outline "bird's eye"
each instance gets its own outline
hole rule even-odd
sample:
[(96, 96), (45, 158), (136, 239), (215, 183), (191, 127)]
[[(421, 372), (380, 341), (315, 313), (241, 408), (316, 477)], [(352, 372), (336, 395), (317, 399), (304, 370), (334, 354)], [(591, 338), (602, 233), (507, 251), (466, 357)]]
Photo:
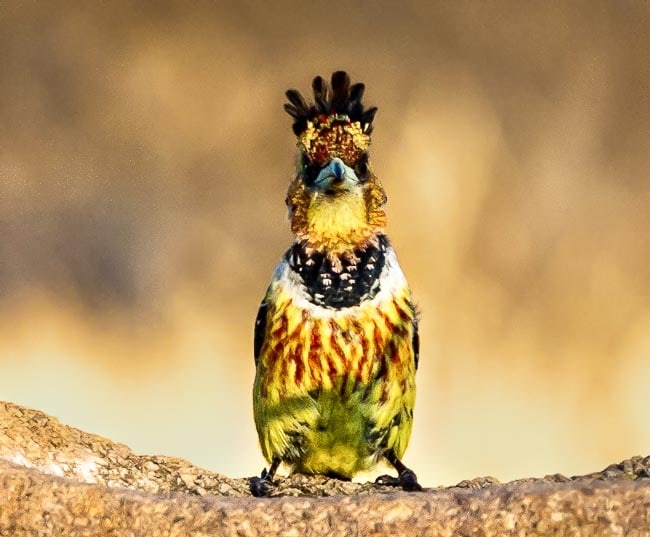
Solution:
[(309, 186), (313, 185), (317, 178), (321, 168), (317, 165), (313, 163), (307, 158), (303, 156), (302, 165), (302, 169), (301, 171), (303, 180), (306, 185)]
[(368, 156), (365, 152), (359, 159), (355, 165), (354, 169), (358, 179), (362, 182), (366, 181), (368, 176)]

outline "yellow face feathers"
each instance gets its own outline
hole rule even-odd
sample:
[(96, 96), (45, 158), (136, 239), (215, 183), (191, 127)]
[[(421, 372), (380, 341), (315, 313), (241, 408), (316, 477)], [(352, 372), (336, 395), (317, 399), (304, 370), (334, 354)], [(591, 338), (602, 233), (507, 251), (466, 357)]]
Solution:
[(350, 189), (332, 193), (327, 193), (318, 189), (309, 188), (299, 175), (291, 184), (287, 200), (290, 209), (291, 227), (298, 240), (302, 241), (312, 248), (326, 251), (334, 256), (365, 246), (370, 240), (383, 230), (386, 224), (386, 216), (383, 206), (386, 197), (380, 184), (373, 179), (354, 186)]

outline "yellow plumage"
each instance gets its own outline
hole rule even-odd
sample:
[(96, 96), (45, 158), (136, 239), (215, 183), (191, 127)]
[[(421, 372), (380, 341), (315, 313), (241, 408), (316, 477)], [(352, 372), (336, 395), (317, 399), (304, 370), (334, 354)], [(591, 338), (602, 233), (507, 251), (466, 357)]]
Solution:
[(373, 176), (363, 190), (334, 191), (334, 195), (321, 192), (312, 192), (298, 176), (289, 187), (288, 201), (290, 206), (292, 227), (297, 239), (312, 247), (326, 252), (332, 257), (338, 256), (364, 245), (384, 228), (386, 221), (383, 205), (385, 198), (381, 186)]

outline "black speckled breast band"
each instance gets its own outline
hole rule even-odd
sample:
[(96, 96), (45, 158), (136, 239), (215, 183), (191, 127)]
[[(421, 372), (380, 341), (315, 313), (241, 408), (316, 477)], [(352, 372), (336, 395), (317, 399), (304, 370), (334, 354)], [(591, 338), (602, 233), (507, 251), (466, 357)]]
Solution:
[(331, 261), (324, 253), (307, 248), (301, 243), (295, 243), (286, 253), (286, 259), (292, 269), (301, 277), (311, 301), (317, 305), (336, 309), (355, 306), (365, 300), (372, 299), (380, 289), (379, 277), (385, 264), (385, 256), (389, 243), (386, 236), (380, 235), (375, 242), (363, 250), (357, 249), (350, 255), (340, 257), (340, 269), (338, 263), (335, 270)]

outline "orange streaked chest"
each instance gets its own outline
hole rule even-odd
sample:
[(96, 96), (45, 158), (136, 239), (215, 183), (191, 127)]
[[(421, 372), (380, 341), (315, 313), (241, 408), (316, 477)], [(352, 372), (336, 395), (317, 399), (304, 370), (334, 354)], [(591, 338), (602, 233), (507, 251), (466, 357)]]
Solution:
[(399, 381), (415, 372), (413, 341), (415, 326), (415, 314), (408, 289), (405, 285), (386, 289), (373, 298), (355, 306), (337, 310), (307, 305), (281, 284), (272, 289), (266, 321), (266, 336), (261, 351), (257, 371), (260, 394), (263, 398), (277, 402), (287, 397), (304, 395), (316, 390), (336, 390), (349, 394), (369, 386), (376, 380)]

